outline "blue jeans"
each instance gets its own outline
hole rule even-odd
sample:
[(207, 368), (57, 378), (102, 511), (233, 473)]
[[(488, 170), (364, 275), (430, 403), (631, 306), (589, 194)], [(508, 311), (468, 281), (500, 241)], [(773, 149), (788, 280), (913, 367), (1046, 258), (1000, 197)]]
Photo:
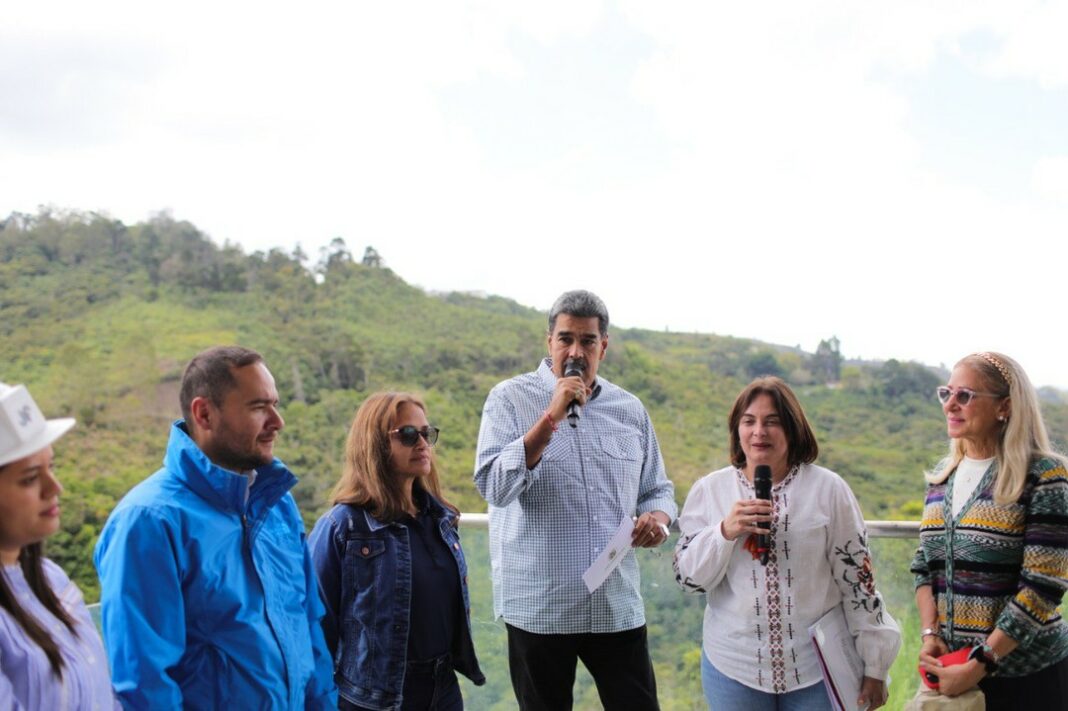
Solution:
[(833, 711), (823, 681), (805, 688), (782, 694), (777, 694), (759, 691), (733, 680), (719, 672), (702, 652), (701, 676), (704, 692), (711, 711)]

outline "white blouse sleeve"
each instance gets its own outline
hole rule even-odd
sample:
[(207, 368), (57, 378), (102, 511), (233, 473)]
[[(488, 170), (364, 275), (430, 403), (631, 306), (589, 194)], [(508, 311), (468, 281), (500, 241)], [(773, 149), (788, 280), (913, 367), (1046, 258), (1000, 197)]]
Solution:
[(901, 645), (900, 629), (890, 614), (880, 593), (876, 590), (874, 575), (864, 522), (857, 500), (844, 480), (838, 479), (830, 501), (831, 511), (827, 553), (834, 579), (842, 594), (842, 605), (850, 629), (855, 637), (857, 650), (865, 665), (864, 675), (884, 681)]
[(678, 521), (681, 533), (674, 554), (674, 566), (677, 583), (687, 592), (702, 593), (715, 587), (725, 576), (732, 553), (738, 539), (731, 541), (724, 538), (720, 525), (727, 512), (722, 509), (722, 501), (718, 501), (713, 491), (713, 474), (698, 481), (691, 490)]

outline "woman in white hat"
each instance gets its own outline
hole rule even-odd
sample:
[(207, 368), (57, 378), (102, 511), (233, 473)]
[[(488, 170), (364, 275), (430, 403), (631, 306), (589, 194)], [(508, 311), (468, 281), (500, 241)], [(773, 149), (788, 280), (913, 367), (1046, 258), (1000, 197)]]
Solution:
[(42, 541), (59, 529), (59, 495), (63, 488), (54, 475), (52, 443), (74, 425), (73, 418), (46, 420), (25, 387), (0, 384), (0, 580), (0, 709), (117, 709), (103, 646), (78, 588), (57, 565), (43, 556)]

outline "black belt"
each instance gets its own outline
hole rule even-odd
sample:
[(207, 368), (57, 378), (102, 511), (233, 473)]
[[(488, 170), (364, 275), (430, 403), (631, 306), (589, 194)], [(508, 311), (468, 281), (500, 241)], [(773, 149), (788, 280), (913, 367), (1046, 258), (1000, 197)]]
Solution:
[(425, 660), (411, 661), (406, 662), (406, 669), (407, 673), (423, 676), (435, 676), (453, 670), (451, 654), (447, 653), (440, 656)]

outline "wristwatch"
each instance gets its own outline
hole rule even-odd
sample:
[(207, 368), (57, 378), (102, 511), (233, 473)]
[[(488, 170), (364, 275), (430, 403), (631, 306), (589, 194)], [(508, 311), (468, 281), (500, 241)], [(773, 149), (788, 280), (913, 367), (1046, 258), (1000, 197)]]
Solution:
[(931, 635), (941, 638), (940, 629), (927, 627), (921, 630), (920, 636), (922, 642), (925, 637)]
[(988, 644), (983, 645), (974, 647), (969, 654), (968, 659), (980, 662), (985, 668), (988, 675), (992, 675), (999, 669), (1000, 659)]

